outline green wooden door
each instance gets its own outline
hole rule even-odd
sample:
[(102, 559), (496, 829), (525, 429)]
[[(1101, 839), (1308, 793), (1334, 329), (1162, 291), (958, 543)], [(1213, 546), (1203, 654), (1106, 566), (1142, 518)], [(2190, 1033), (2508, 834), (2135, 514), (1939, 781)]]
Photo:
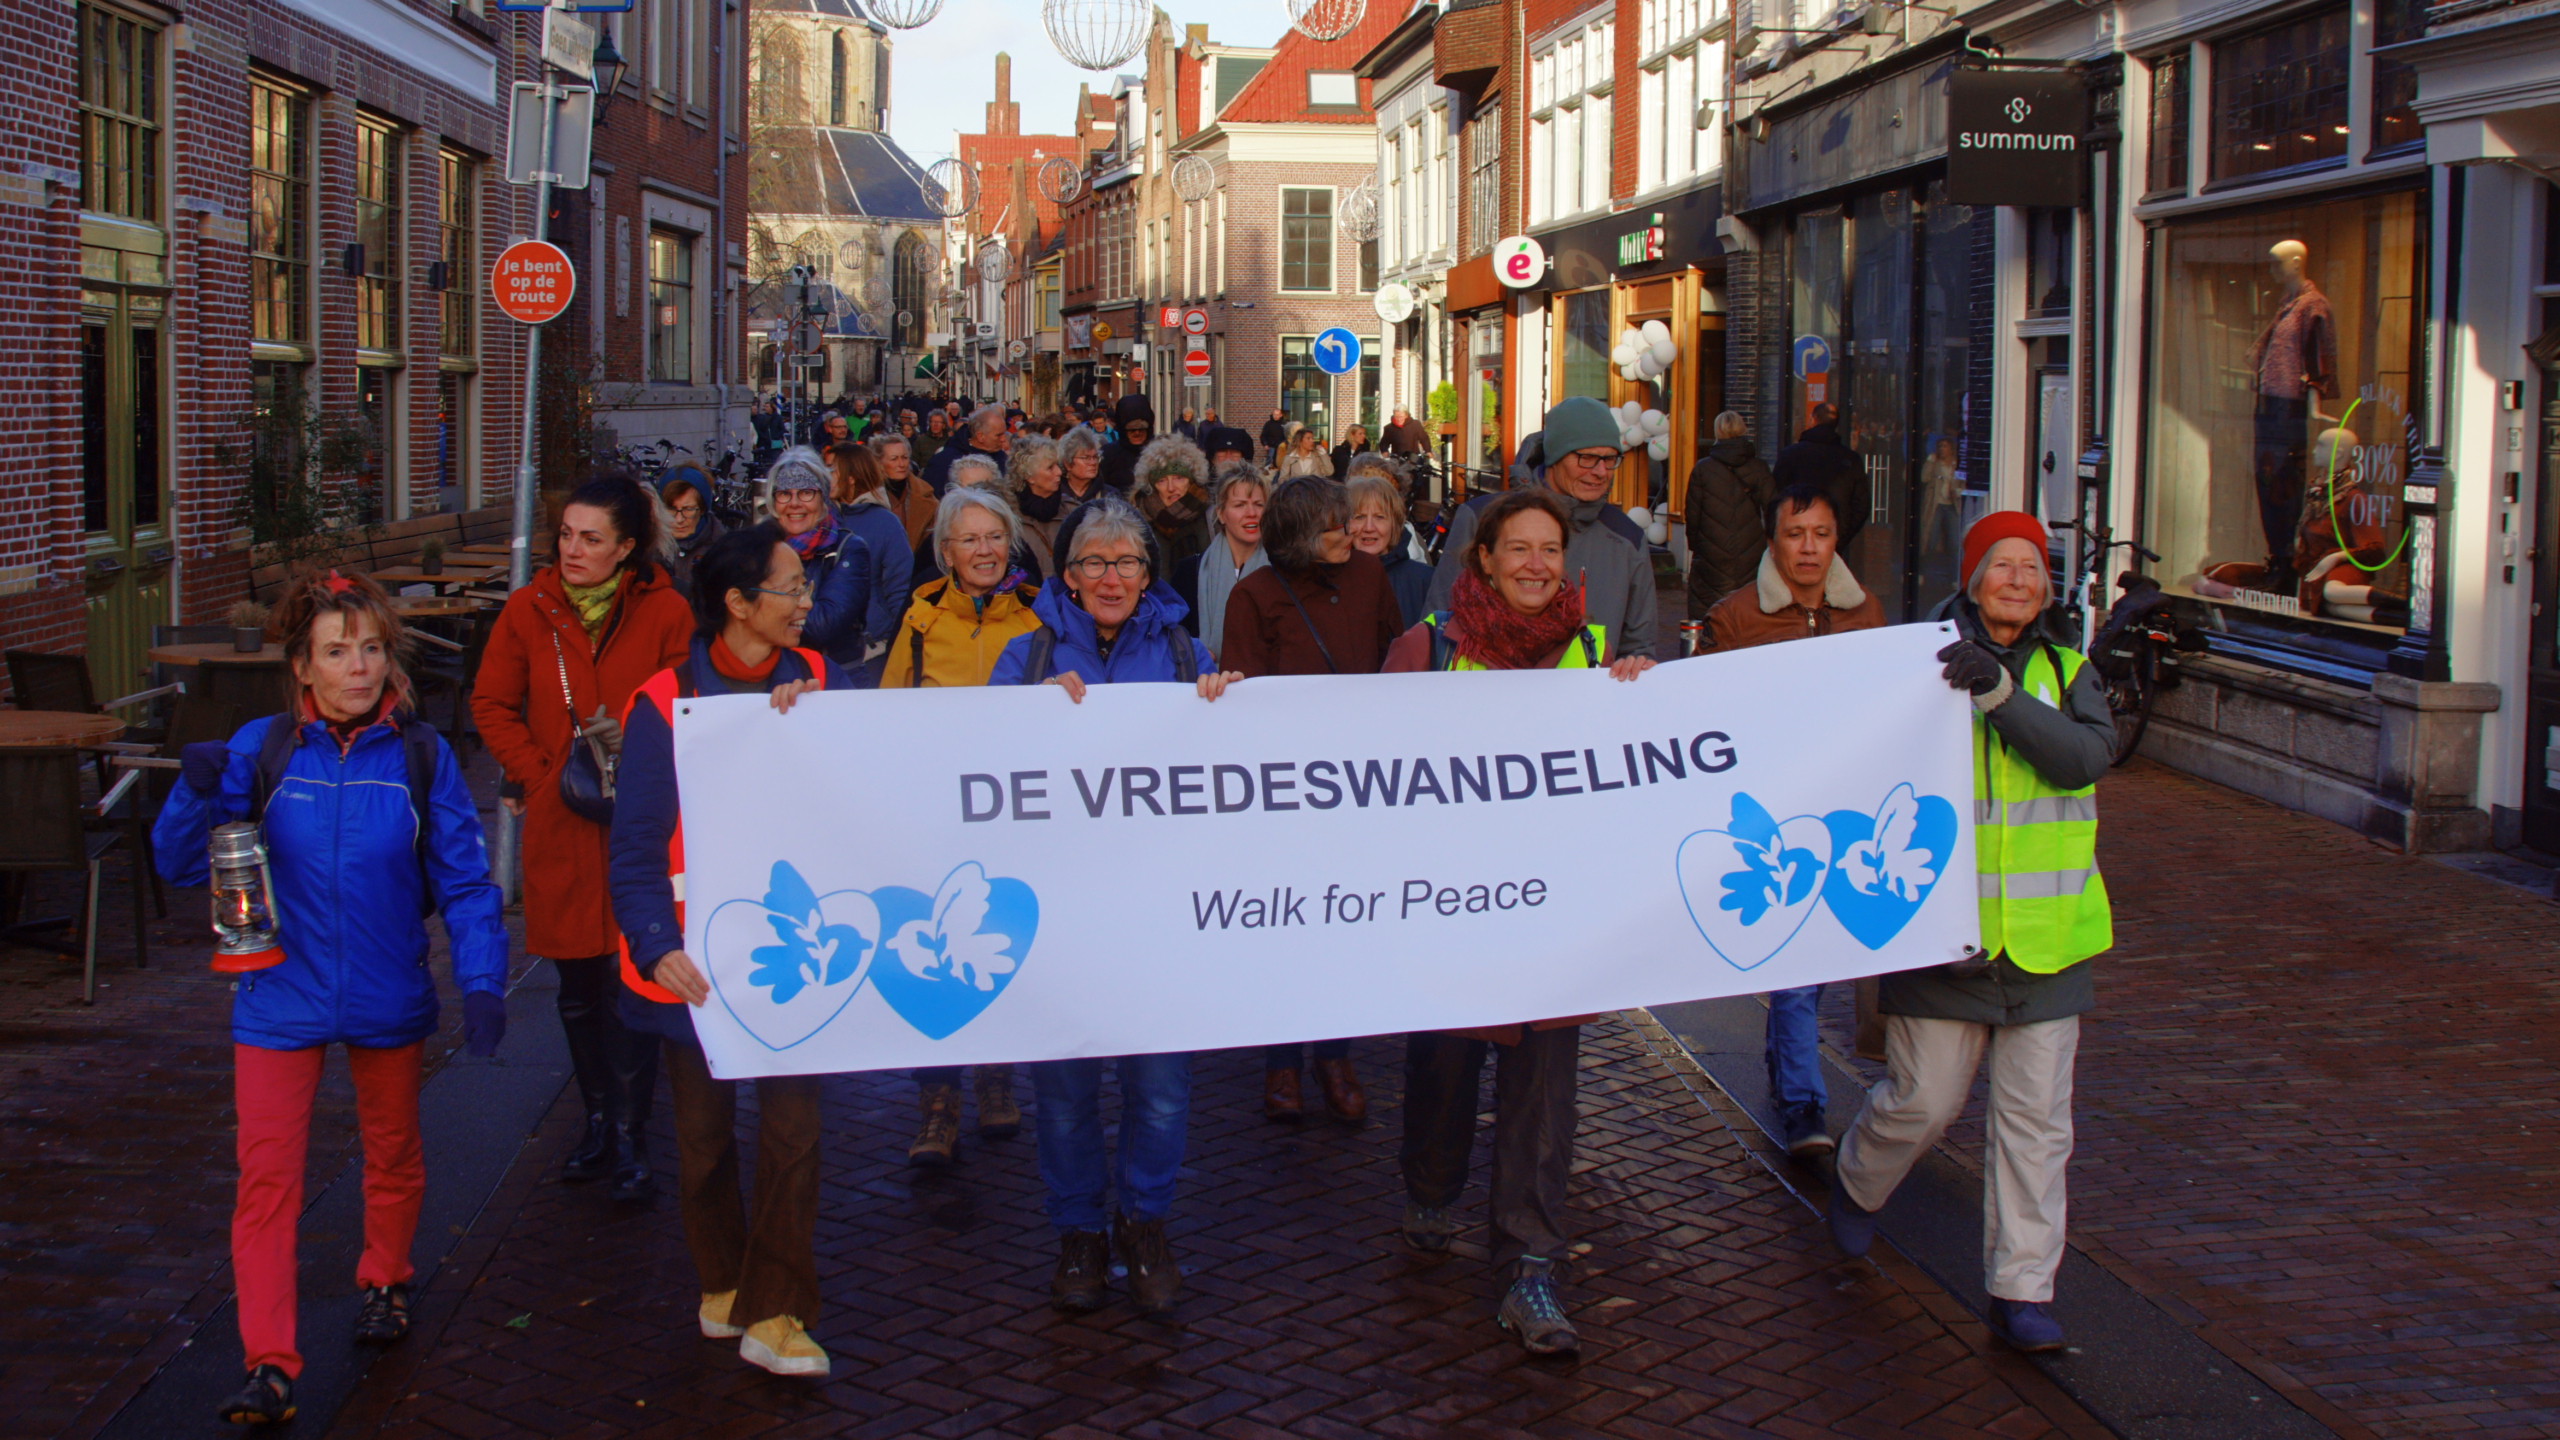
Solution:
[(84, 292), (82, 343), (83, 463), (83, 549), (86, 650), (95, 691), (102, 701), (147, 688), (151, 628), (169, 619), (173, 552), (168, 515), (165, 432), (167, 408), (163, 299), (158, 295), (93, 289)]

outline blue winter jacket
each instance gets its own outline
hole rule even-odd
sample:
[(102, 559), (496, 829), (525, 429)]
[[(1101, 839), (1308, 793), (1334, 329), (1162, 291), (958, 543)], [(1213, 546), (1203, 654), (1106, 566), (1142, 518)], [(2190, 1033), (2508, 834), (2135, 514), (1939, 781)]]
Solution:
[(859, 668), (863, 659), (871, 609), (876, 559), (870, 546), (856, 532), (837, 521), (834, 536), (804, 560), (807, 582), (812, 588), (812, 607), (804, 623), (802, 644), (817, 649), (847, 670)]
[[(1114, 642), (1107, 661), (1102, 657), (1098, 633), (1090, 615), (1066, 594), (1064, 585), (1052, 580), (1034, 598), (1032, 610), (1057, 637), (1049, 671), (1053, 675), (1074, 671), (1089, 684), (1156, 681), (1168, 682), (1176, 679), (1168, 628), (1179, 623), (1188, 609), (1170, 586), (1159, 580), (1151, 584)], [(996, 662), (989, 685), (1026, 684), (1025, 670), (1032, 634), (1010, 640)], [(1212, 673), (1216, 665), (1205, 645), (1191, 637), (1198, 674)]]
[[(624, 743), (616, 773), (616, 802), (610, 834), (607, 879), (618, 927), (622, 930), (634, 969), (648, 979), (660, 957), (684, 945), (668, 863), (668, 844), (680, 820), (680, 807), (669, 719), (642, 697), (636, 697), (625, 718)], [(783, 684), (808, 677), (798, 654), (783, 652), (766, 681), (738, 683), (719, 675), (710, 662), (707, 638), (695, 636), (687, 663), (694, 695), (767, 693)], [(627, 1027), (663, 1037), (692, 1042), (696, 1037), (684, 1004), (653, 1001), (621, 986), (617, 1010)], [(827, 690), (855, 689), (850, 672), (828, 660), (822, 679)]]
[(873, 646), (894, 640), (910, 602), (914, 579), (914, 554), (907, 541), (904, 520), (884, 505), (867, 499), (838, 510), (838, 523), (862, 540), (871, 555), (871, 592), (866, 614), (865, 642)]
[[(305, 723), (263, 815), (284, 963), (238, 977), (231, 1016), (234, 1042), (268, 1050), (299, 1050), (336, 1042), (375, 1049), (406, 1046), (434, 1033), (440, 1008), (426, 962), (431, 942), (422, 914), (422, 894), (431, 893), (444, 920), (454, 981), (463, 992), (503, 993), (509, 955), (500, 891), (490, 878), (481, 825), (457, 761), (438, 738), (422, 875), (406, 758), (394, 723), (377, 723), (358, 733), (343, 755), (324, 722)], [(282, 715), (251, 720), (231, 737), (219, 795), (205, 797), (183, 782), (173, 787), (152, 829), (153, 854), (163, 880), (177, 887), (208, 883), (207, 839), (213, 825), (249, 818), (257, 759), (268, 727)]]

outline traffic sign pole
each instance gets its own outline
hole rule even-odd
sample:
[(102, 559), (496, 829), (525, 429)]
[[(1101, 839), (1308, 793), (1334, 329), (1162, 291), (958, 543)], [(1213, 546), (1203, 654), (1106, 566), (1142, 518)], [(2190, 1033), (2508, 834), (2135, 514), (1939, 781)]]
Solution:
[[(530, 580), (530, 534), (534, 521), (536, 414), (542, 325), (527, 325), (525, 342), (519, 463), (513, 492), (508, 572), (510, 592), (523, 588)], [(534, 229), (537, 238), (544, 238), (551, 185), (553, 144), (557, 105), (548, 74), (543, 76), (541, 140), (541, 170), (535, 186)], [(499, 843), (496, 870), (504, 898), (512, 902), (519, 897), (517, 864), (521, 832), (521, 819), (501, 805), (498, 817)]]

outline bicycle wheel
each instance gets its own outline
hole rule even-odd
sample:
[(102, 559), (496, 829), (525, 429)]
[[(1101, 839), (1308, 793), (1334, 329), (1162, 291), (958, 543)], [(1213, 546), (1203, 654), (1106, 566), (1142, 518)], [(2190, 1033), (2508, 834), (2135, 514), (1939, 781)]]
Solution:
[(2121, 766), (2135, 755), (2146, 729), (2156, 693), (2154, 659), (2148, 637), (2135, 640), (2133, 655), (2122, 676), (2106, 681), (2107, 694), (2116, 732), (2110, 765)]

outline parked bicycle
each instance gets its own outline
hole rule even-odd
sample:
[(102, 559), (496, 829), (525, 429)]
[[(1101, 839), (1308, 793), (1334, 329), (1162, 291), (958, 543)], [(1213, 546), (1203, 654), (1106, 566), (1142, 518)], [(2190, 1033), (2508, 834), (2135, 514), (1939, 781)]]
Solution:
[(2135, 754), (2146, 731), (2159, 692), (2179, 684), (2178, 655), (2204, 649), (2202, 633), (2180, 620), (2171, 598), (2154, 578), (2128, 568), (2115, 581), (2121, 593), (2092, 633), (2091, 619), (2101, 596), (2100, 580), (2113, 550), (2126, 549), (2155, 565), (2161, 557), (2135, 541), (2112, 539), (2105, 528), (2089, 531), (2081, 565), (2086, 598), (2078, 597), (2065, 611), (2084, 641), (2084, 652), (2100, 672), (2116, 726), (2112, 763), (2121, 766)]

